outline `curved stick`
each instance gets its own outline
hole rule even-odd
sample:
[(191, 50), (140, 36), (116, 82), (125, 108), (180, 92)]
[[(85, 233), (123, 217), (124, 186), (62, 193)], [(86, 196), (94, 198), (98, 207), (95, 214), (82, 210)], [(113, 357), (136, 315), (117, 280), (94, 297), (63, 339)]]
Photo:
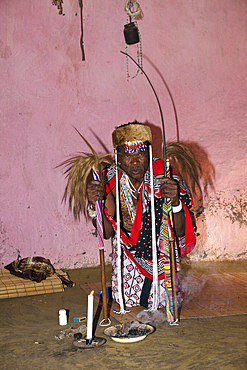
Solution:
[[(161, 117), (163, 133), (163, 137), (164, 143), (163, 147), (164, 163), (164, 176), (167, 177), (166, 164), (166, 143), (165, 130), (163, 114), (158, 96), (149, 78), (143, 69), (131, 56), (126, 53), (122, 51), (119, 51), (123, 54), (124, 54), (130, 58), (140, 69), (147, 79), (155, 95), (159, 108)], [(170, 257), (170, 265), (172, 276), (172, 286), (174, 302), (174, 312), (175, 322), (177, 322), (178, 318), (177, 298), (176, 293), (176, 271), (175, 262), (174, 249), (174, 245), (173, 241), (171, 242), (170, 243), (171, 250)], [(164, 198), (164, 202), (166, 202), (165, 200)]]
[[(166, 143), (165, 130), (163, 114), (160, 103), (159, 99), (155, 90), (149, 78), (141, 66), (128, 54), (126, 52), (120, 51), (123, 54), (127, 56), (138, 66), (147, 79), (155, 95), (159, 108), (161, 117), (163, 133), (164, 144), (163, 148), (164, 162), (165, 165), (166, 159)], [(166, 169), (164, 164), (164, 173), (166, 177)]]
[(174, 100), (172, 94), (168, 85), (163, 76), (159, 70), (149, 58), (150, 57), (145, 56), (145, 60), (146, 58), (150, 64), (160, 77), (165, 86), (171, 101), (173, 108), (175, 119), (176, 124), (177, 138), (177, 142), (180, 142), (179, 133), (178, 121), (178, 117), (176, 108)]

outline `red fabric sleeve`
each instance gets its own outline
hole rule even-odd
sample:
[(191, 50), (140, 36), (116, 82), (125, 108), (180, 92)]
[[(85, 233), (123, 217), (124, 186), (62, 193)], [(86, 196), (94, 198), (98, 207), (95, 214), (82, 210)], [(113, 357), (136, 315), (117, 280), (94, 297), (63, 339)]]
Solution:
[(190, 213), (186, 205), (184, 203), (183, 206), (185, 214), (185, 244), (179, 248), (180, 250), (180, 257), (181, 257), (191, 252), (195, 246), (196, 242), (196, 239), (193, 227), (193, 225)]

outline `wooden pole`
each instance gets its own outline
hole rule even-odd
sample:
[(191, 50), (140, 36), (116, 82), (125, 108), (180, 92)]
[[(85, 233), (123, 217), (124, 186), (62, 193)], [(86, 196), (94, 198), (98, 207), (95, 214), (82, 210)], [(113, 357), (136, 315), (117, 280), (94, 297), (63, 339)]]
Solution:
[[(106, 286), (105, 269), (104, 248), (104, 233), (103, 229), (102, 208), (102, 202), (97, 200), (95, 204), (97, 231), (99, 244), (100, 258), (101, 275), (102, 293), (103, 314), (105, 322), (106, 321), (108, 321), (107, 302)], [(99, 170), (97, 170), (93, 169), (93, 176), (95, 180), (100, 181), (100, 179)]]
[(179, 318), (178, 313), (177, 299), (176, 284), (176, 270), (175, 259), (174, 244), (174, 240), (170, 241), (170, 260), (172, 279), (172, 286), (174, 305), (174, 316), (176, 322)]
[(100, 249), (100, 258), (101, 274), (102, 292), (103, 313), (104, 320), (107, 321), (108, 321), (107, 303), (106, 283), (105, 270), (105, 264), (104, 253), (104, 249)]

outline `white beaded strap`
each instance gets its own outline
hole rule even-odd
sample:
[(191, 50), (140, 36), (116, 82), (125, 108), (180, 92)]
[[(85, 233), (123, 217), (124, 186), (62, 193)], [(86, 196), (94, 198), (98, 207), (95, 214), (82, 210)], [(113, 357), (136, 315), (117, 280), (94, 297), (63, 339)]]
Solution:
[(118, 174), (117, 155), (117, 151), (115, 148), (115, 155), (116, 175), (116, 209), (117, 229), (117, 251), (118, 257), (117, 255), (118, 265), (118, 278), (117, 276), (118, 284), (119, 299), (120, 307), (120, 314), (124, 314), (126, 312), (124, 308), (123, 294), (122, 289), (122, 278), (121, 259), (121, 255), (120, 234), (120, 213), (119, 192), (119, 187)]
[(181, 200), (179, 200), (179, 205), (177, 206), (172, 206), (172, 209), (173, 213), (178, 213), (183, 209)]
[(150, 175), (151, 197), (151, 212), (152, 234), (152, 246), (153, 268), (153, 300), (152, 311), (154, 311), (158, 309), (158, 275), (157, 256), (157, 244), (156, 239), (155, 218), (155, 214), (154, 193), (154, 183), (153, 166), (152, 153), (152, 149), (151, 145), (149, 145), (150, 167)]

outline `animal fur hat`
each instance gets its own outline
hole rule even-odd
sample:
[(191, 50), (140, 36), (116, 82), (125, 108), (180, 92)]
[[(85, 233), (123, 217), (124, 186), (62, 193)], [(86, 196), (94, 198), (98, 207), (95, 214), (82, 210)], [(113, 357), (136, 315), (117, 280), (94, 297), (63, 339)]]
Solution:
[(137, 142), (141, 141), (144, 142), (148, 141), (151, 145), (152, 141), (152, 136), (150, 127), (144, 125), (137, 122), (133, 122), (119, 127), (113, 131), (112, 136), (113, 147), (115, 148), (119, 146), (123, 145), (127, 142)]

